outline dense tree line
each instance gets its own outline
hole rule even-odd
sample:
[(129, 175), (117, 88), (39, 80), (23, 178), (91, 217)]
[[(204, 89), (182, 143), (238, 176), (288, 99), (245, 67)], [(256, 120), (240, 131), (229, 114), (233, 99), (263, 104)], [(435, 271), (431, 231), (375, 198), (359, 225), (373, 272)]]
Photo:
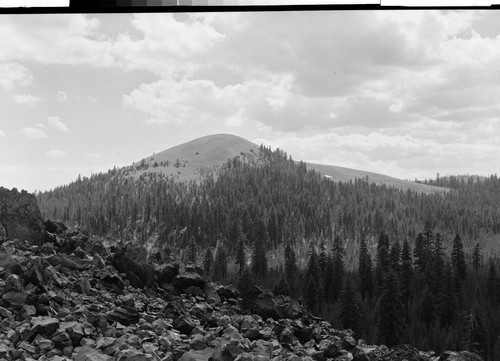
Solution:
[(244, 293), (256, 280), (280, 294), (300, 295), (305, 305), (337, 326), (351, 328), (360, 336), (371, 342), (382, 342), (386, 344), (409, 343), (421, 349), (467, 349), (477, 351), (489, 360), (500, 359), (499, 325), (500, 283), (497, 271), (497, 243), (500, 230), (500, 180), (496, 177), (468, 180), (449, 177), (429, 184), (448, 187), (450, 191), (433, 194), (426, 194), (374, 185), (365, 178), (346, 183), (334, 182), (311, 170), (302, 162), (295, 162), (282, 151), (261, 147), (259, 160), (250, 162), (238, 157), (230, 160), (215, 173), (208, 174), (201, 182), (179, 182), (158, 173), (145, 173), (136, 179), (125, 170), (114, 169), (106, 173), (80, 178), (72, 184), (36, 195), (44, 217), (87, 228), (97, 235), (134, 243), (156, 253), (147, 255), (160, 263), (174, 256), (199, 265), (215, 280), (237, 284)]

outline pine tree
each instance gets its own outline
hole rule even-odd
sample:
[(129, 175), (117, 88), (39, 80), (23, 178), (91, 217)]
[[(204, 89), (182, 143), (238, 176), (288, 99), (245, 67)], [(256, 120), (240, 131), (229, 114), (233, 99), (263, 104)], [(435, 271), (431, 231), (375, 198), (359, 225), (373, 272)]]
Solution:
[(304, 286), (304, 296), (305, 302), (309, 310), (313, 311), (318, 301), (319, 281), (318, 283), (319, 276), (319, 272), (317, 262), (317, 256), (315, 250), (311, 245), (310, 256), (306, 272)]
[(339, 296), (340, 300), (340, 313), (339, 317), (342, 323), (343, 328), (346, 329), (348, 328), (356, 332), (359, 328), (360, 312), (360, 303), (353, 288), (351, 279), (347, 279), (344, 283), (345, 284), (343, 289)]
[(250, 271), (248, 267), (245, 266), (241, 274), (238, 279), (237, 283), (237, 287), (240, 293), (240, 294), (243, 298), (247, 295), (249, 290), (255, 285), (255, 282)]
[(287, 244), (287, 245), (284, 252), (284, 266), (285, 276), (287, 281), (292, 288), (295, 283), (296, 279), (297, 268), (296, 259), (295, 253), (290, 244)]
[(428, 331), (435, 318), (435, 309), (434, 305), (435, 303), (435, 299), (432, 294), (429, 288), (426, 286), (424, 287), (422, 299), (420, 305), (420, 312), (419, 316), (420, 320), (424, 322)]
[(465, 257), (463, 249), (463, 244), (460, 236), (457, 234), (454, 239), (453, 243), (452, 252), (452, 265), (455, 270), (457, 275), (458, 275), (459, 279), (464, 280), (466, 275), (466, 266)]
[(219, 281), (224, 280), (224, 279), (227, 275), (227, 257), (226, 252), (224, 248), (220, 242), (216, 247), (215, 256), (213, 270), (213, 276), (215, 280)]
[(426, 280), (431, 290), (434, 295), (438, 295), (441, 289), (442, 280), (444, 269), (445, 257), (443, 248), (442, 243), (442, 238), (440, 234), (441, 233), (437, 233), (434, 240), (433, 252), (431, 260), (432, 262), (430, 266), (426, 272)]
[(487, 335), (483, 325), (482, 320), (478, 312), (474, 309), (464, 311), (462, 315), (463, 329), (462, 348), (465, 350), (476, 353), (484, 358), (486, 353), (487, 345)]
[(326, 248), (324, 239), (322, 238), (320, 242), (319, 249), (318, 262), (318, 266), (320, 274), (321, 277), (324, 278), (326, 270), (327, 260)]
[(262, 240), (259, 238), (255, 240), (252, 256), (252, 264), (251, 264), (253, 276), (259, 279), (266, 278), (268, 270), (267, 265), (267, 261), (266, 254)]
[(289, 284), (288, 283), (284, 277), (281, 277), (279, 281), (278, 285), (275, 286), (273, 290), (274, 295), (282, 295), (289, 296), (291, 295), (290, 288)]
[(401, 259), (401, 266), (399, 276), (399, 280), (401, 288), (401, 292), (402, 302), (404, 306), (406, 314), (406, 319), (408, 320), (409, 303), (413, 295), (413, 289), (414, 271), (412, 265), (412, 260), (410, 247), (408, 242), (405, 238), (403, 245)]
[(375, 272), (376, 292), (377, 298), (381, 295), (383, 288), (385, 276), (390, 269), (390, 244), (388, 236), (382, 231), (379, 235), (377, 246), (376, 265)]
[(497, 297), (496, 293), (497, 279), (497, 273), (495, 265), (492, 260), (490, 262), (488, 272), (486, 287), (486, 294), (488, 299), (491, 303), (495, 303), (495, 301)]
[(205, 252), (203, 263), (203, 268), (205, 272), (206, 275), (210, 275), (212, 271), (214, 258), (213, 260), (213, 254), (210, 248), (207, 248), (207, 250)]
[(344, 252), (342, 242), (338, 234), (334, 239), (332, 252), (333, 260), (332, 290), (332, 303), (336, 302), (341, 291), (343, 287), (344, 269), (344, 260), (343, 262)]
[(327, 257), (324, 277), (323, 282), (323, 292), (325, 300), (329, 303), (332, 303), (334, 298), (333, 291), (333, 258), (331, 253), (330, 251)]
[(246, 264), (245, 260), (245, 256), (244, 245), (242, 238), (240, 237), (238, 240), (236, 254), (236, 263), (239, 267), (238, 272), (238, 274), (241, 274)]
[(373, 290), (372, 262), (371, 257), (368, 251), (366, 239), (362, 235), (360, 243), (359, 259), (358, 266), (358, 288), (363, 300), (368, 295), (369, 298), (371, 298)]
[(186, 258), (186, 261), (196, 264), (197, 260), (197, 249), (196, 242), (194, 236), (191, 236), (188, 243)]
[(391, 247), (389, 256), (390, 260), (390, 265), (393, 270), (397, 273), (399, 272), (399, 269), (401, 265), (401, 248), (400, 244), (398, 240), (396, 240)]
[(389, 271), (385, 276), (381, 295), (378, 300), (377, 305), (378, 336), (379, 342), (391, 347), (398, 344), (400, 341), (402, 336), (403, 318), (402, 312), (403, 308), (399, 291), (399, 287), (396, 275), (393, 271)]
[(473, 251), (472, 260), (472, 264), (475, 274), (477, 275), (479, 268), (481, 265), (482, 256), (481, 253), (481, 249), (479, 243), (476, 243), (476, 244)]
[(457, 306), (457, 298), (455, 292), (453, 271), (450, 263), (446, 262), (444, 269), (444, 274), (441, 293), (439, 293), (437, 307), (439, 313), (439, 317), (441, 326), (445, 327), (449, 327), (454, 322)]
[(422, 233), (419, 233), (416, 238), (415, 241), (414, 254), (415, 270), (421, 274), (424, 270), (425, 260), (424, 241)]

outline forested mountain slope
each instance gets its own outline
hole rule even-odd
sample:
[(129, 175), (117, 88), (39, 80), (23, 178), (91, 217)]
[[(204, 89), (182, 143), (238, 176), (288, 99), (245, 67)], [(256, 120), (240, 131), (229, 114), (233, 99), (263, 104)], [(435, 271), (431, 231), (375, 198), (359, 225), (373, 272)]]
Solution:
[[(222, 164), (216, 173), (207, 173), (198, 181), (180, 182), (160, 172), (144, 173), (137, 177), (118, 169), (78, 180), (67, 186), (37, 195), (43, 216), (88, 228), (95, 234), (111, 241), (131, 242), (138, 258), (162, 259), (179, 258), (196, 263), (216, 280), (245, 285), (252, 278), (281, 294), (297, 294), (311, 311), (328, 319), (337, 327), (349, 327), (371, 342), (377, 340), (390, 345), (406, 342), (425, 350), (463, 349), (478, 352), (488, 360), (497, 360), (500, 355), (499, 327), (500, 279), (497, 275), (500, 225), (500, 180), (495, 176), (467, 182), (463, 179), (442, 185), (451, 187), (451, 191), (427, 193), (379, 185), (362, 179), (346, 182), (335, 182), (301, 162), (295, 162), (282, 151), (260, 147), (256, 158), (236, 157)], [(405, 312), (392, 312), (391, 307)]]

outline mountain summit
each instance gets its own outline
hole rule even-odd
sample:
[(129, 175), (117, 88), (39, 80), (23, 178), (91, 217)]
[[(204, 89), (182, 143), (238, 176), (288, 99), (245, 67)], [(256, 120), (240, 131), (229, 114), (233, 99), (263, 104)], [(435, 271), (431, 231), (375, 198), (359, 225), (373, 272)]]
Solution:
[[(254, 161), (259, 159), (260, 150), (259, 146), (241, 137), (229, 134), (216, 134), (205, 136), (176, 146), (150, 156), (134, 163), (129, 169), (133, 170), (132, 174), (136, 178), (147, 172), (161, 173), (181, 181), (187, 181), (199, 179), (205, 174), (215, 171), (228, 160), (238, 156), (248, 161)], [(403, 180), (385, 175), (367, 171), (331, 165), (310, 163), (306, 162), (307, 168), (319, 172), (328, 178), (334, 181), (348, 182), (363, 178), (378, 185), (385, 185), (405, 190), (409, 189), (425, 193), (441, 192), (447, 189)]]

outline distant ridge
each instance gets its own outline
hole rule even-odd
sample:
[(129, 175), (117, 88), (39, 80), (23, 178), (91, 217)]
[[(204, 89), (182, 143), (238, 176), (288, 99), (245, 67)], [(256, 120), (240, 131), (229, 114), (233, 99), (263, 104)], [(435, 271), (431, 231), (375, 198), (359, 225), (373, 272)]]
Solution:
[[(129, 167), (132, 175), (136, 178), (145, 173), (152, 172), (158, 172), (182, 181), (199, 180), (203, 175), (216, 170), (229, 159), (239, 156), (248, 160), (258, 160), (260, 151), (259, 146), (241, 137), (229, 134), (216, 134), (205, 136), (173, 147), (145, 158)], [(310, 163), (306, 162), (308, 169), (312, 169), (335, 181), (347, 182), (353, 181), (357, 178), (362, 178), (379, 185), (385, 184), (387, 186), (405, 190), (409, 189), (425, 193), (430, 193), (447, 191), (447, 188), (433, 186), (407, 181), (384, 175), (367, 171), (330, 165)]]

